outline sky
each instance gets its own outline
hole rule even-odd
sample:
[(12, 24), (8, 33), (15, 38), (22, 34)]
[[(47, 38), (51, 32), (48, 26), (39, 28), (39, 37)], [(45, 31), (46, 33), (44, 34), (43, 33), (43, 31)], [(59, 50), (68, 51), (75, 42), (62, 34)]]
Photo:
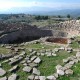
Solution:
[(47, 7), (45, 8), (49, 7), (47, 8), (61, 9), (71, 9), (80, 8), (80, 0), (0, 0), (0, 11), (5, 11), (11, 8), (18, 7), (28, 7), (26, 8), (31, 7), (35, 7), (33, 6), (40, 7)]

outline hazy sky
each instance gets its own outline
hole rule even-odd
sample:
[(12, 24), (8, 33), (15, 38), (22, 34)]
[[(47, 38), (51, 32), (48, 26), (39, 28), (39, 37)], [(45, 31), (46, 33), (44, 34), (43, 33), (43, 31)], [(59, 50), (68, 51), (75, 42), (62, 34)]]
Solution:
[(80, 8), (80, 0), (0, 0), (0, 11), (4, 11), (11, 8), (16, 7), (31, 7), (35, 6), (42, 7), (50, 7), (56, 9), (63, 9), (76, 8)]

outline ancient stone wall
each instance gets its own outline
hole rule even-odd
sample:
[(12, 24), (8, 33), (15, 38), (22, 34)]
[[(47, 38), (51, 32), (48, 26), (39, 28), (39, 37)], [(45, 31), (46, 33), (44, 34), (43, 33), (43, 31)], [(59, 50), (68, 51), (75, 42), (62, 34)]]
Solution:
[(45, 28), (45, 30), (37, 28), (31, 28), (33, 27), (29, 28), (28, 30), (28, 28), (16, 31), (11, 33), (12, 32), (5, 34), (1, 35), (0, 38), (0, 43), (7, 43), (20, 42), (24, 41), (22, 42), (27, 41), (28, 41), (36, 39), (43, 37), (51, 36), (56, 37), (66, 37), (67, 36), (65, 32), (58, 31), (54, 30), (46, 30)]
[(72, 20), (63, 22), (57, 23), (55, 23), (55, 24), (48, 27), (47, 25), (46, 29), (48, 29), (59, 30), (64, 31), (68, 33), (68, 36), (73, 36), (80, 35), (80, 20)]
[(80, 35), (80, 20), (72, 20), (68, 21), (62, 22), (56, 24), (56, 22), (54, 25), (43, 28), (38, 28), (34, 26), (27, 25), (23, 24), (25, 25), (22, 25), (22, 28), (20, 24), (19, 26), (19, 30), (17, 25), (16, 24), (16, 29), (18, 30), (14, 31), (11, 31), (11, 30), (15, 30), (14, 29), (10, 29), (10, 30), (10, 32), (1, 34), (0, 39), (0, 43), (4, 43), (13, 42), (14, 40), (14, 42), (18, 41), (16, 42), (23, 41), (28, 41), (41, 38), (42, 37), (52, 36), (55, 37), (70, 37)]

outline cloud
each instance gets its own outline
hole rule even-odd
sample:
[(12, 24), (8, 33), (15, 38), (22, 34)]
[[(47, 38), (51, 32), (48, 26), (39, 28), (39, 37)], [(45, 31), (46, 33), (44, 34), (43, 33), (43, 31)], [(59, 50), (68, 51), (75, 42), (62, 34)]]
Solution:
[(0, 0), (0, 12), (1, 10), (4, 11), (11, 8), (16, 7), (31, 7), (35, 6), (42, 7), (49, 7), (55, 9), (62, 9), (67, 8), (65, 9), (69, 8), (67, 9), (72, 8), (80, 8), (80, 3), (66, 3), (56, 2), (52, 1), (54, 2), (48, 2), (34, 1), (30, 1), (24, 0), (26, 1), (22, 0), (24, 1), (20, 0), (22, 1), (18, 0)]

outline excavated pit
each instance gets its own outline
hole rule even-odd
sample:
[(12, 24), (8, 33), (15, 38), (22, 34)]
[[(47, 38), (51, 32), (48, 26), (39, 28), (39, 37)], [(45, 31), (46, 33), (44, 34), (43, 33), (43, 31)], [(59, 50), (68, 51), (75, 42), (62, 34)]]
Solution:
[(55, 43), (66, 44), (68, 43), (68, 38), (47, 38), (46, 41), (49, 42)]

